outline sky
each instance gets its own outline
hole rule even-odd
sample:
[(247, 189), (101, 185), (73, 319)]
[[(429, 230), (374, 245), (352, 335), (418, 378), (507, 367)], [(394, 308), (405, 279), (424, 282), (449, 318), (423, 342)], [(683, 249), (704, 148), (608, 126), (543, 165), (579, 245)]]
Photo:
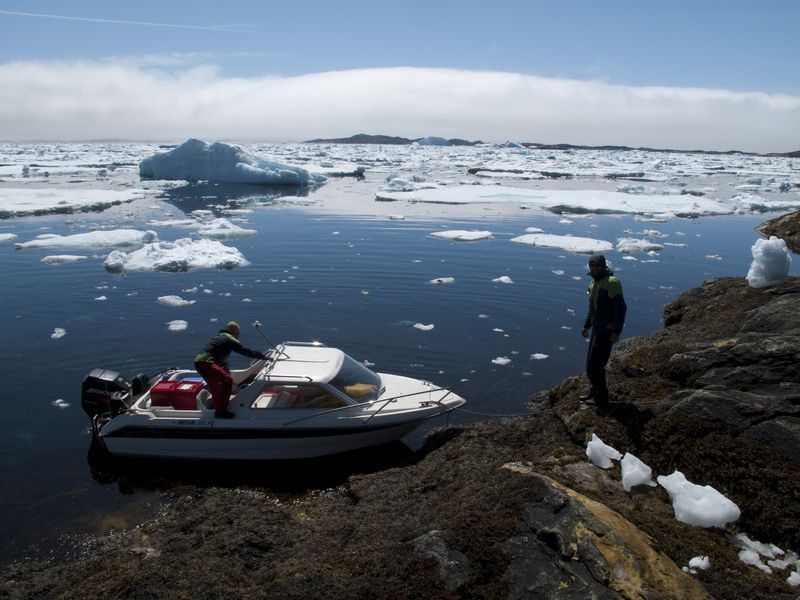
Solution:
[(0, 0), (0, 141), (124, 139), (179, 142), (194, 136), (209, 141), (298, 141), (366, 133), (415, 138), (429, 136), (498, 142), (506, 141), (759, 152), (786, 152), (800, 149), (800, 3), (796, 0), (674, 0), (670, 2), (574, 0), (419, 1), (362, 0), (270, 2), (231, 0), (221, 3), (143, 0), (132, 2)]

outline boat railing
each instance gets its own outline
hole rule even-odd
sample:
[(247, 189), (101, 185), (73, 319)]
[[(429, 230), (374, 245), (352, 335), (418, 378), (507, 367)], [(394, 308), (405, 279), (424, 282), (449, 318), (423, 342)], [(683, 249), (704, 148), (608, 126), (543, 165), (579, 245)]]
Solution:
[(348, 405), (337, 407), (331, 408), (323, 411), (317, 412), (307, 415), (305, 415), (293, 420), (285, 422), (284, 425), (289, 425), (306, 420), (312, 418), (329, 414), (331, 413), (363, 407), (363, 405), (359, 404), (354, 404), (352, 405)]
[(382, 400), (378, 399), (370, 403), (373, 404), (383, 402), (383, 405), (369, 416), (364, 422), (365, 423), (369, 422), (369, 421), (391, 403), (401, 399), (423, 394), (431, 394), (435, 392), (443, 391), (446, 392), (442, 397), (437, 400), (428, 400), (420, 402), (420, 406), (428, 406), (433, 404), (440, 405), (449, 395), (453, 393), (449, 388), (433, 388), (435, 389), (424, 390), (392, 397), (392, 398)]
[(305, 415), (293, 420), (285, 422), (284, 425), (289, 425), (309, 419), (341, 411), (357, 408), (362, 408), (366, 405), (373, 406), (376, 404), (383, 404), (380, 408), (372, 413), (368, 418), (363, 421), (363, 425), (368, 422), (388, 405), (400, 399), (423, 394), (428, 394), (440, 391), (446, 392), (442, 397), (436, 400), (427, 400), (420, 403), (421, 406), (436, 405), (440, 405), (453, 391), (447, 388), (435, 388), (396, 396), (386, 399), (378, 399), (365, 403), (355, 404), (332, 408), (324, 411), (314, 413), (309, 415)]

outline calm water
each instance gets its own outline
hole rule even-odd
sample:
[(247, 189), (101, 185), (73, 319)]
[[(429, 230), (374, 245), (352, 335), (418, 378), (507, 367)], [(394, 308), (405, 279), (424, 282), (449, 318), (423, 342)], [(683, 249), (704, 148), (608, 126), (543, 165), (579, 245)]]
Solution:
[[(565, 233), (614, 240), (628, 230), (659, 229), (667, 241), (686, 245), (668, 247), (652, 262), (624, 260), (610, 252), (630, 306), (625, 336), (647, 335), (659, 327), (662, 307), (682, 292), (713, 276), (746, 275), (756, 235), (752, 229), (768, 217), (724, 217), (642, 224), (628, 217), (595, 216), (562, 225), (557, 217), (480, 220), (397, 221), (324, 215), (307, 209), (261, 208), (247, 216), (246, 227), (260, 231), (251, 239), (231, 241), (252, 264), (233, 271), (107, 274), (102, 265), (103, 249), (15, 250), (12, 242), (0, 244), (0, 271), (4, 284), (0, 299), (5, 331), (0, 467), (5, 478), (0, 504), (0, 562), (26, 557), (69, 554), (82, 532), (95, 533), (134, 523), (155, 511), (166, 482), (141, 484), (100, 473), (88, 458), (91, 438), (79, 397), (82, 378), (95, 366), (115, 369), (128, 376), (191, 364), (192, 357), (223, 322), (234, 318), (243, 325), (242, 342), (260, 349), (265, 343), (249, 324), (258, 318), (271, 341), (315, 339), (339, 347), (378, 370), (418, 376), (452, 388), (469, 400), (468, 411), (452, 415), (451, 424), (523, 413), (530, 395), (580, 371), (586, 346), (580, 335), (586, 300), (586, 257), (509, 242), (529, 226), (544, 226), (549, 233)], [(80, 231), (62, 216), (14, 220), (13, 231), (21, 242), (45, 232), (66, 234)], [(474, 243), (456, 243), (429, 236), (445, 229), (490, 229), (495, 237)], [(49, 266), (39, 260), (51, 254), (82, 254), (90, 257), (83, 262)], [(196, 303), (180, 308), (164, 307), (155, 301), (162, 295), (179, 295)], [(73, 217), (76, 224), (103, 223), (109, 216), (94, 214)], [(167, 322), (177, 319), (189, 321), (186, 331), (169, 332)], [(178, 215), (184, 198), (173, 192), (170, 208)], [(453, 285), (431, 285), (430, 279), (453, 276)], [(164, 230), (162, 240), (185, 236), (178, 230)], [(498, 285), (490, 280), (507, 274), (514, 284)], [(68, 333), (58, 340), (50, 337), (57, 326)], [(431, 331), (416, 330), (414, 323), (434, 324)], [(506, 366), (491, 363), (498, 356), (512, 359)], [(186, 211), (196, 207), (196, 199), (186, 197)], [(52, 405), (58, 398), (71, 404), (66, 409)], [(533, 360), (534, 352), (549, 355), (545, 360)], [(120, 225), (145, 228), (143, 222)], [(407, 441), (414, 448), (421, 435)]]

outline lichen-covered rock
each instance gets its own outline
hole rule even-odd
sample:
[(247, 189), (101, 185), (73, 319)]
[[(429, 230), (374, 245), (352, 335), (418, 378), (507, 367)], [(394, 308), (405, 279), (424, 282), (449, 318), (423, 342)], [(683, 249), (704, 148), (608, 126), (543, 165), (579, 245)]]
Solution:
[(773, 235), (782, 239), (786, 242), (788, 248), (795, 253), (800, 253), (800, 211), (795, 211), (770, 220), (760, 225), (757, 230), (765, 236), (769, 236)]

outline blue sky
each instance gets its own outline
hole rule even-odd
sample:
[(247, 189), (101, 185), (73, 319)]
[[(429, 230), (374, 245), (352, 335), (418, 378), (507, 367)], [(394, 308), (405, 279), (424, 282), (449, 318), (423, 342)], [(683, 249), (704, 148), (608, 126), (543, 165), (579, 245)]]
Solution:
[(172, 140), (187, 137), (272, 140), (340, 136), (361, 132), (417, 137), (431, 134), (471, 139), (610, 144), (767, 152), (800, 148), (800, 2), (795, 0), (662, 2), (630, 1), (429, 1), (251, 2), (190, 2), (0, 1), (0, 139), (139, 138)]

